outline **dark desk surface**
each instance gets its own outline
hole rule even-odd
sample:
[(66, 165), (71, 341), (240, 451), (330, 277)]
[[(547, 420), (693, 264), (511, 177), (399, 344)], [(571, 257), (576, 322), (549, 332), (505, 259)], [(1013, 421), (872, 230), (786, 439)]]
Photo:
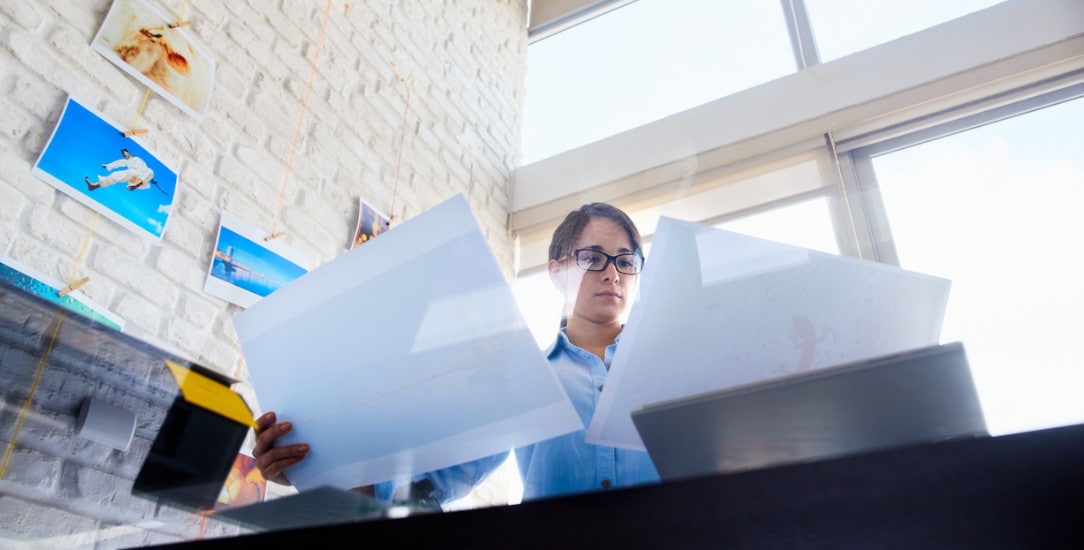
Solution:
[(211, 547), (261, 544), (307, 546), (329, 542), (386, 545), (390, 547), (604, 547), (702, 547), (1017, 548), (1084, 548), (1084, 424), (999, 437), (946, 442), (750, 472), (685, 480), (638, 488), (529, 502), (514, 506), (296, 529), (187, 543), (179, 546)]

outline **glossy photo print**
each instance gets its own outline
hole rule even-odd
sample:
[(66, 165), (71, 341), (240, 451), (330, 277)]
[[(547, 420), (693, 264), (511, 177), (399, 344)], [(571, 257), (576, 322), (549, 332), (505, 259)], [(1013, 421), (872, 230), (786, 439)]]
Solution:
[(58, 295), (59, 290), (65, 287), (65, 284), (11, 258), (5, 257), (0, 257), (0, 280), (22, 290), (40, 297), (65, 309), (79, 314), (101, 324), (119, 331), (123, 330), (124, 322), (122, 318), (89, 299), (78, 290), (69, 293), (62, 297)]
[(262, 232), (231, 214), (223, 211), (215, 247), (205, 283), (206, 292), (246, 308), (290, 282), (307, 273), (307, 262), (302, 255), (285, 244), (280, 240), (264, 241), (267, 232)]
[(215, 63), (206, 50), (199, 46), (184, 26), (172, 30), (168, 25), (175, 20), (168, 18), (141, 0), (115, 0), (92, 44), (92, 48), (137, 80), (150, 87), (165, 98), (198, 120), (202, 119), (208, 107), (214, 80)]
[(359, 203), (358, 218), (352, 246), (351, 248), (355, 247), (374, 238), (389, 229), (391, 219), (359, 197)]
[(255, 459), (247, 448), (237, 454), (215, 505), (216, 510), (247, 505), (262, 502), (265, 498), (267, 483), (257, 467)]
[(161, 240), (175, 197), (177, 174), (132, 138), (124, 137), (123, 131), (88, 108), (69, 98), (49, 142), (32, 169), (34, 175), (122, 226), (156, 242)]

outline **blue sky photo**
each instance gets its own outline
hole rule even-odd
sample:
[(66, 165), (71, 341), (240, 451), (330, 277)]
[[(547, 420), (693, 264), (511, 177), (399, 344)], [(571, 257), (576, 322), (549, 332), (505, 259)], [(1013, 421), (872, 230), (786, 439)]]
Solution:
[[(51, 140), (35, 167), (58, 181), (52, 182), (62, 190), (108, 216), (112, 214), (128, 221), (156, 238), (161, 238), (174, 199), (177, 175), (131, 138), (124, 137), (121, 131), (69, 97), (63, 113)], [(155, 184), (146, 189), (128, 190), (124, 182), (90, 192), (83, 178), (89, 177), (92, 182), (110, 173), (101, 166), (123, 157), (120, 149), (127, 149), (132, 156), (140, 157), (154, 173)]]
[(15, 268), (4, 263), (0, 263), (0, 280), (6, 281), (12, 285), (25, 291), (38, 296), (62, 307), (117, 330), (122, 330), (122, 326), (77, 299), (73, 294), (68, 294), (62, 297), (58, 296), (58, 289), (48, 284), (22, 272)]
[(229, 247), (233, 247), (232, 255), (235, 262), (248, 268), (254, 273), (263, 275), (263, 278), (249, 279), (231, 277), (220, 268), (221, 261), (215, 257), (212, 275), (261, 296), (265, 296), (305, 274), (307, 270), (276, 254), (272, 251), (222, 225), (220, 230), (219, 239), (216, 249), (225, 254)]

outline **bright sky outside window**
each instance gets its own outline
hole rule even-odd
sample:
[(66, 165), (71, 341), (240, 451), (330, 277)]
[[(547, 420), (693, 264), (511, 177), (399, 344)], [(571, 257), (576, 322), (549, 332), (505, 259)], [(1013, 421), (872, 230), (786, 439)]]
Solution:
[(776, 1), (738, 0), (640, 0), (530, 45), (528, 52), (522, 164), (527, 164), (642, 125), (793, 72), (796, 68), (780, 4)]
[(758, 213), (718, 224), (719, 228), (761, 238), (834, 254), (840, 254), (831, 219), (827, 198), (816, 198), (798, 203)]
[(989, 7), (1004, 0), (804, 0), (819, 53), (821, 62), (833, 60)]
[(941, 341), (964, 342), (991, 433), (1008, 433), (1084, 421), (1084, 370), (1077, 342), (1084, 330), (1083, 264), (1078, 257), (1084, 226), (1079, 210), (1084, 201), (1084, 137), (1079, 130), (1084, 117), (1084, 99), (1079, 99), (873, 159), (901, 266), (952, 279), (953, 283)]

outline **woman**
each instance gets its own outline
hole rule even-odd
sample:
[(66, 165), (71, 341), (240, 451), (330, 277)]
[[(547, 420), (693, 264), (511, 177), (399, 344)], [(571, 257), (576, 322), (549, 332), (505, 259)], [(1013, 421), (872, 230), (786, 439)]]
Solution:
[[(594, 413), (623, 324), (623, 319), (634, 294), (643, 259), (640, 235), (634, 224), (624, 212), (608, 204), (592, 203), (568, 214), (555, 231), (549, 250), (548, 270), (552, 281), (565, 296), (565, 318), (555, 344), (547, 351), (547, 358), (586, 427)], [(524, 485), (524, 500), (595, 490), (621, 487), (657, 481), (658, 475), (646, 453), (587, 444), (584, 429), (575, 432), (517, 449), (516, 455)], [(267, 479), (280, 483), (288, 483), (283, 471), (304, 458), (309, 448), (306, 443), (274, 448), (275, 439), (288, 432), (291, 426), (288, 422), (277, 422), (273, 411), (257, 419), (255, 454), (259, 468)], [(481, 460), (415, 477), (414, 482), (428, 481), (424, 486), (434, 499), (445, 502), (461, 496), (501, 463), (505, 455), (496, 455)], [(377, 497), (389, 499), (393, 489), (390, 484), (379, 484), (374, 491)]]

